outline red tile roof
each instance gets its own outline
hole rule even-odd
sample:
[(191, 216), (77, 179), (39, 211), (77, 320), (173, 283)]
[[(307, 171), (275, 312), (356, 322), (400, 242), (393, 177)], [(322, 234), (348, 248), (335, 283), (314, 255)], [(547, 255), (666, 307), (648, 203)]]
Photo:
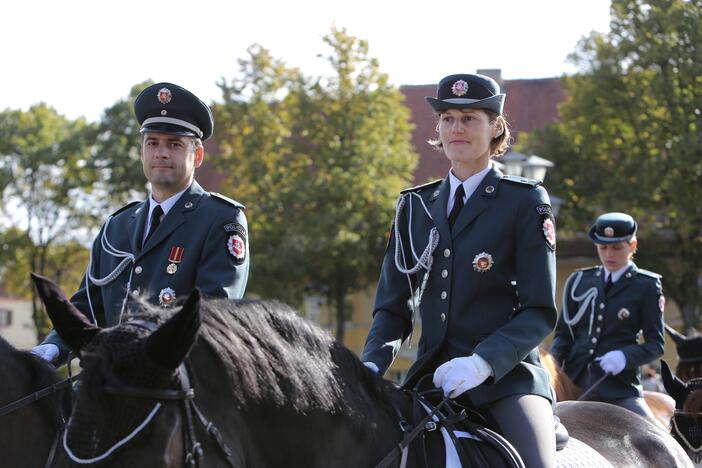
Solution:
[[(506, 80), (501, 84), (507, 95), (504, 112), (515, 139), (520, 132), (532, 132), (558, 120), (557, 106), (565, 98), (559, 78), (540, 79)], [(415, 85), (401, 86), (400, 90), (405, 96), (405, 103), (411, 110), (412, 122), (415, 126), (412, 137), (413, 144), (420, 157), (419, 164), (414, 175), (414, 183), (421, 183), (445, 176), (450, 166), (442, 152), (434, 150), (425, 140), (435, 137), (436, 118), (423, 97), (435, 95), (436, 84), (430, 85)]]

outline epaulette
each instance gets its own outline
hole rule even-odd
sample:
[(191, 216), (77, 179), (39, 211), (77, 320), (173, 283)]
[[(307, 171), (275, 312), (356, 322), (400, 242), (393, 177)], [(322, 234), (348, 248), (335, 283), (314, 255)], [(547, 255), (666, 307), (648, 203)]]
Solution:
[(437, 180), (420, 185), (402, 190), (400, 193), (402, 194), (412, 192), (418, 192), (432, 188), (439, 185), (443, 180), (444, 179), (437, 179)]
[(133, 201), (131, 202), (130, 202), (126, 205), (120, 208), (116, 211), (109, 216), (115, 216), (120, 213), (124, 211), (133, 206), (142, 203), (139, 201)]
[(598, 266), (592, 266), (588, 267), (585, 267), (576, 269), (576, 271), (588, 271), (597, 269), (601, 268)]
[(527, 185), (533, 187), (537, 187), (541, 185), (542, 181), (519, 176), (509, 175), (504, 175), (501, 180), (512, 183), (523, 185)]
[(209, 192), (211, 196), (212, 196), (216, 199), (226, 202), (228, 204), (241, 209), (245, 209), (245, 206), (239, 202), (236, 201), (219, 193), (215, 192)]
[(641, 269), (639, 268), (637, 272), (640, 274), (659, 280), (662, 279), (662, 275), (659, 274), (645, 269)]

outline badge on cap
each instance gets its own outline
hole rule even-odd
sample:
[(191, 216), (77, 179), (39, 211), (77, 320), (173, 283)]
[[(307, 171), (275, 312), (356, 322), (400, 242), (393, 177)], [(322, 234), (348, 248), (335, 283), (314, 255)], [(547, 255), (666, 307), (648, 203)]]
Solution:
[(183, 257), (184, 251), (184, 247), (176, 246), (172, 246), (169, 256), (168, 262), (170, 262), (166, 269), (167, 273), (172, 275), (176, 273), (178, 268), (177, 264), (181, 262)]
[(482, 273), (488, 271), (492, 267), (494, 262), (491, 254), (485, 252), (481, 252), (474, 257), (472, 264), (475, 271)]
[(630, 313), (628, 309), (624, 308), (621, 308), (617, 314), (618, 319), (621, 320), (625, 320), (629, 318), (630, 317)]
[(457, 80), (452, 86), (451, 90), (454, 95), (458, 96), (462, 96), (466, 94), (468, 90), (468, 84), (466, 81), (462, 80)]
[(168, 104), (173, 96), (170, 89), (166, 88), (162, 88), (158, 90), (158, 101), (162, 104)]
[(159, 294), (159, 301), (160, 305), (165, 307), (169, 306), (174, 302), (176, 297), (175, 292), (172, 288), (168, 287), (161, 290)]
[(604, 228), (603, 233), (606, 237), (613, 237), (614, 235), (614, 229), (611, 227), (609, 226)]

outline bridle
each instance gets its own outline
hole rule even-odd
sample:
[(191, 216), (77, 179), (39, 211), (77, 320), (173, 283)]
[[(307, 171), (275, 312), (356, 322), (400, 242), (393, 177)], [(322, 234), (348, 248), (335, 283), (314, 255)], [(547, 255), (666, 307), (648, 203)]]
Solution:
[[(70, 371), (70, 357), (68, 362), (69, 374), (67, 378), (53, 384), (3, 406), (0, 409), (0, 417), (7, 415), (13, 412), (36, 402), (46, 397), (54, 394), (68, 387), (71, 387), (73, 382), (79, 376), (73, 376)], [(56, 433), (49, 451), (45, 465), (45, 468), (49, 468), (53, 462), (60, 437), (65, 425), (65, 421), (63, 418), (56, 429)]]
[[(194, 468), (201, 466), (204, 454), (201, 444), (197, 440), (195, 430), (195, 420), (199, 423), (208, 435), (220, 449), (228, 465), (232, 468), (237, 468), (231, 449), (225, 443), (218, 428), (212, 422), (207, 419), (195, 403), (194, 398), (195, 393), (191, 381), (186, 362), (181, 363), (178, 369), (178, 374), (180, 389), (160, 389), (125, 385), (120, 383), (114, 384), (107, 384), (103, 387), (105, 392), (112, 395), (134, 398), (152, 399), (160, 401), (179, 401), (185, 418), (184, 440), (185, 460), (186, 466)], [(140, 327), (150, 331), (154, 330), (159, 326), (155, 323), (143, 320), (134, 320), (127, 322), (133, 326)]]

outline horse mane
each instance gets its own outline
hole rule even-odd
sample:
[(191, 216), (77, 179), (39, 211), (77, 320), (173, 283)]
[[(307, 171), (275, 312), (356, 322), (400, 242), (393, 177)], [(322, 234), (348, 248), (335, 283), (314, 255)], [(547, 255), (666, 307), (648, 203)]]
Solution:
[[(0, 374), (16, 383), (16, 376), (11, 377), (6, 374), (13, 363), (26, 370), (30, 378), (28, 383), (29, 391), (33, 392), (59, 382), (61, 378), (52, 365), (39, 358), (28, 351), (17, 349), (0, 335)], [(56, 394), (40, 399), (37, 403), (45, 415), (56, 427), (60, 427), (62, 423), (62, 411), (66, 411), (68, 402), (66, 396), (67, 392), (62, 392), (65, 398), (61, 398)], [(9, 384), (3, 382), (3, 386)]]
[(576, 400), (582, 394), (582, 390), (577, 386), (574, 383), (563, 370), (550, 353), (541, 347), (539, 347), (540, 358), (541, 362), (549, 373), (551, 385), (553, 386), (557, 397), (557, 401), (563, 401)]
[[(334, 340), (330, 334), (311, 322), (303, 318), (287, 305), (277, 301), (253, 300), (206, 299), (200, 302), (201, 314), (200, 341), (208, 346), (224, 368), (230, 389), (237, 403), (243, 407), (259, 404), (290, 408), (299, 413), (318, 411), (353, 413), (361, 415), (380, 401), (403, 398), (401, 391), (391, 383), (382, 379), (363, 365), (353, 352)], [(140, 303), (143, 312), (132, 316), (142, 318), (160, 316), (158, 321), (163, 322), (164, 309)], [(198, 351), (199, 342), (190, 353)]]

